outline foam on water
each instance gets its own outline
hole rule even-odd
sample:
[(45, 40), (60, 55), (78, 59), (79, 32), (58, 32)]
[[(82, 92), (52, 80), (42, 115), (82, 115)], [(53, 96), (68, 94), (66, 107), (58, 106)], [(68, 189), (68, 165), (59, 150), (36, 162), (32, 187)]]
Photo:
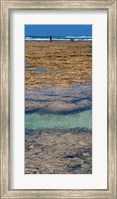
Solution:
[[(54, 41), (70, 41), (72, 39), (75, 41), (92, 41), (92, 37), (90, 36), (53, 36), (52, 39)], [(49, 41), (50, 39), (50, 37), (48, 36), (38, 36), (40, 37), (34, 36), (28, 36), (24, 38), (26, 39), (24, 40), (29, 41)]]

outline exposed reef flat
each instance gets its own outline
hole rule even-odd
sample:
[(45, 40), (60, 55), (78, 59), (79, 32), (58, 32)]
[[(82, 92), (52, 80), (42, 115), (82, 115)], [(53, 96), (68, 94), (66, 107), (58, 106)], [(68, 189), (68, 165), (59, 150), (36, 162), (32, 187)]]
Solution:
[(46, 88), (50, 87), (55, 88), (72, 88), (73, 83), (74, 84), (81, 83), (87, 83), (91, 82), (92, 76), (92, 43), (91, 41), (68, 42), (42, 42), (26, 41), (25, 44), (25, 72), (26, 70), (25, 79), (25, 87), (30, 89), (33, 88), (45, 87)]
[(29, 130), (26, 129), (25, 142), (25, 173), (28, 174), (91, 174), (92, 172), (92, 140), (91, 131), (86, 129), (74, 128), (76, 129), (63, 130), (53, 129), (39, 130), (35, 131)]

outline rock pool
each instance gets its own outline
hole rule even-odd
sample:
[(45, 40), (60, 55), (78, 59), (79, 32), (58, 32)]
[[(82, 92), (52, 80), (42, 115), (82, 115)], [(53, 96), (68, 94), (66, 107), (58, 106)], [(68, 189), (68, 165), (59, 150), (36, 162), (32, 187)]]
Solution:
[(26, 90), (25, 99), (26, 97), (25, 104), (25, 128), (28, 129), (34, 130), (43, 129), (60, 129), (81, 128), (92, 129), (92, 92), (91, 84), (77, 84), (79, 85), (74, 85), (74, 87), (70, 89), (40, 88), (38, 89)]

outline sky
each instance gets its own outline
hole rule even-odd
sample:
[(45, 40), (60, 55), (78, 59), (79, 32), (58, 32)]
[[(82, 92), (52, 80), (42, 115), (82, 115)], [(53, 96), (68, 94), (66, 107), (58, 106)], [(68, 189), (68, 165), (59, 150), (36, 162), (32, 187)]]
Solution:
[(25, 25), (25, 34), (26, 38), (28, 36), (50, 36), (48, 35), (57, 36), (92, 36), (92, 25)]

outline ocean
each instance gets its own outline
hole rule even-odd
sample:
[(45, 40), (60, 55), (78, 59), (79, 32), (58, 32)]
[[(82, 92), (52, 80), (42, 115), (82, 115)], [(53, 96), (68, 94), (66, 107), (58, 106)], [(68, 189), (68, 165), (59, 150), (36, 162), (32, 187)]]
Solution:
[[(92, 41), (92, 37), (90, 36), (52, 36), (52, 41), (69, 41), (73, 39), (75, 41)], [(50, 36), (38, 36), (40, 37), (34, 36), (26, 36), (25, 39), (25, 41), (49, 41), (50, 40)]]

